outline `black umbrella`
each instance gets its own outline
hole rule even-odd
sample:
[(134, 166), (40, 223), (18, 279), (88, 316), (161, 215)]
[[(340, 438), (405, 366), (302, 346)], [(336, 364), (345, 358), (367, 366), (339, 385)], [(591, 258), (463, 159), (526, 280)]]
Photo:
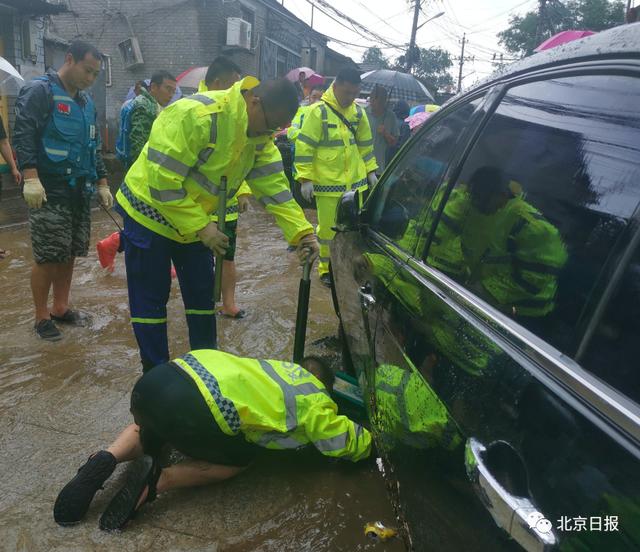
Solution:
[(367, 94), (371, 92), (375, 85), (380, 85), (387, 89), (389, 96), (389, 101), (403, 100), (408, 102), (425, 103), (433, 103), (436, 101), (425, 86), (411, 74), (404, 73), (397, 71), (381, 69), (367, 72), (362, 75), (362, 83), (361, 92)]

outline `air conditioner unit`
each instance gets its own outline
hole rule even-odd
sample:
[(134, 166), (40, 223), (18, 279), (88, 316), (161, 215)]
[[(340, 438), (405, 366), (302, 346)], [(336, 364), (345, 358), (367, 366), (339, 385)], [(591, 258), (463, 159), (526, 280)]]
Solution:
[(240, 18), (227, 18), (227, 36), (226, 45), (239, 47), (247, 49), (251, 49), (251, 37), (252, 27), (250, 23)]
[(141, 52), (138, 40), (134, 37), (130, 37), (118, 44), (118, 48), (122, 57), (126, 69), (143, 64), (144, 62)]

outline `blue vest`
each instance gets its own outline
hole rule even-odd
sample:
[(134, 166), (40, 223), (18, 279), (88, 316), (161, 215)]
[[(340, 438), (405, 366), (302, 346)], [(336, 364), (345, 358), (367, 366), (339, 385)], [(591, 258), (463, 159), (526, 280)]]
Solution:
[(96, 151), (97, 147), (96, 124), (96, 113), (94, 104), (88, 95), (84, 95), (85, 104), (84, 108), (77, 102), (56, 82), (45, 76), (37, 79), (47, 81), (53, 97), (53, 110), (42, 136), (38, 160), (38, 171), (44, 175), (54, 175), (68, 178), (71, 184), (75, 184), (75, 178), (86, 177), (88, 183), (97, 180), (96, 167)]

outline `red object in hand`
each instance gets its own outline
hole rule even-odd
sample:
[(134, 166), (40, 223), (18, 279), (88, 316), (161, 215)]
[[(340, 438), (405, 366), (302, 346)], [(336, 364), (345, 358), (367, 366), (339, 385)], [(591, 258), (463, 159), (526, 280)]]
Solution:
[(108, 269), (109, 272), (113, 272), (115, 258), (120, 246), (120, 232), (114, 232), (114, 233), (98, 242), (96, 246), (100, 265), (104, 268)]
[(170, 272), (172, 280), (173, 278), (174, 280), (177, 276), (176, 270), (174, 265), (172, 263)]

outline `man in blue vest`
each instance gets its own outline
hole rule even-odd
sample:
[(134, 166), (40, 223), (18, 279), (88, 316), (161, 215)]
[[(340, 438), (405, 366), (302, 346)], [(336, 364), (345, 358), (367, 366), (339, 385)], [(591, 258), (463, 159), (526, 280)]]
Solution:
[[(69, 296), (75, 257), (87, 255), (90, 235), (90, 202), (96, 181), (99, 200), (109, 209), (113, 204), (100, 151), (95, 107), (89, 95), (82, 91), (94, 83), (100, 71), (101, 55), (96, 48), (84, 42), (78, 41), (72, 43), (58, 72), (50, 70), (42, 77), (38, 77), (23, 87), (16, 102), (16, 118), (14, 132), (14, 143), (20, 168), (25, 176), (23, 194), (29, 209), (29, 219), (35, 263), (31, 275), (31, 285), (35, 307), (35, 329), (38, 336), (51, 341), (59, 340), (62, 336), (54, 321), (65, 324), (80, 325), (86, 322), (86, 315), (69, 308)], [(53, 287), (53, 306), (48, 308), (48, 295)]]

